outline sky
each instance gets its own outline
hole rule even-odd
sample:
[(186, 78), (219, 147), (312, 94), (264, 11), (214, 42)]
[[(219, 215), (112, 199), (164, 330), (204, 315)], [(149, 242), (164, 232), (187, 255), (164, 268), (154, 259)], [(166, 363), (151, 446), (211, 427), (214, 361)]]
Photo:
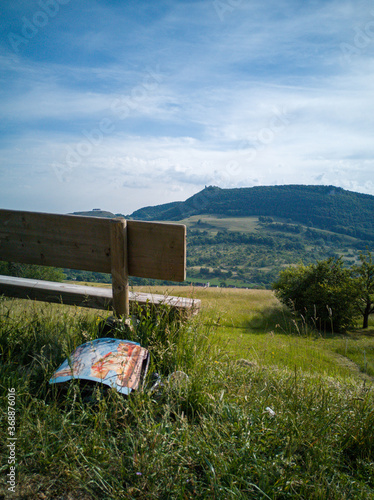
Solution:
[(61, 213), (99, 208), (127, 215), (142, 207), (186, 199), (209, 185), (229, 188), (289, 184), (323, 184), (374, 195), (374, 3), (369, 0), (139, 0), (1, 0), (0, 10), (0, 208)]

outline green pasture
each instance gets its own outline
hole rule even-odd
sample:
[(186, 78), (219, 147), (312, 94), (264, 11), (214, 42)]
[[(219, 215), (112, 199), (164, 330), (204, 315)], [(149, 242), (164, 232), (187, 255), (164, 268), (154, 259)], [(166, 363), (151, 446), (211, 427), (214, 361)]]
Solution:
[(185, 224), (187, 228), (210, 232), (215, 234), (219, 231), (225, 230), (230, 231), (236, 231), (246, 233), (254, 232), (259, 225), (258, 221), (258, 217), (254, 216), (248, 217), (221, 217), (214, 215), (205, 214), (203, 215), (195, 215), (181, 221), (179, 223)]
[[(199, 320), (212, 329), (211, 341), (227, 354), (237, 359), (243, 358), (261, 365), (292, 370), (299, 370), (308, 373), (331, 377), (367, 379), (366, 375), (373, 375), (374, 351), (374, 318), (372, 318), (368, 331), (359, 330), (343, 335), (334, 335), (324, 332), (317, 332), (306, 325), (302, 318), (297, 318), (279, 303), (271, 290), (188, 287), (177, 287), (156, 287), (157, 293), (166, 293), (199, 298), (202, 302), (202, 310)], [(139, 287), (144, 291), (150, 291), (148, 287)]]
[[(310, 330), (302, 320), (283, 308), (270, 291), (188, 287), (141, 287), (142, 291), (194, 297), (202, 300), (202, 310), (198, 315), (182, 321), (166, 308), (160, 310), (134, 311), (132, 332), (119, 325), (110, 336), (138, 341), (150, 350), (152, 358), (149, 374), (158, 371), (164, 386), (152, 392), (150, 376), (143, 390), (126, 399), (115, 391), (97, 387), (87, 400), (78, 382), (72, 383), (63, 390), (48, 383), (51, 374), (78, 345), (100, 336), (100, 320), (110, 313), (74, 307), (0, 298), (0, 401), (1, 407), (0, 498), (75, 500), (170, 499), (332, 499), (337, 500), (374, 499), (374, 407), (373, 386), (374, 320), (367, 331), (357, 330), (341, 336)], [(14, 409), (16, 430), (15, 491), (9, 491), (9, 388), (16, 393)], [(177, 369), (188, 374), (188, 384), (173, 385), (167, 377)]]

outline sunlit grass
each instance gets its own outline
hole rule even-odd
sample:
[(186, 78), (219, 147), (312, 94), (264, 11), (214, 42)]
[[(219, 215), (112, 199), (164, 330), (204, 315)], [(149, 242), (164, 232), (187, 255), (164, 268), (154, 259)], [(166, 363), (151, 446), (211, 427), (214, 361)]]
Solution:
[[(267, 290), (184, 287), (159, 287), (156, 292), (196, 297), (202, 301), (201, 321), (213, 327), (212, 342), (228, 353), (236, 358), (245, 358), (261, 365), (280, 367), (333, 377), (348, 379), (352, 377), (360, 378), (360, 371), (373, 375), (372, 371), (374, 340), (370, 327), (368, 332), (363, 331), (353, 332), (347, 336), (326, 334), (314, 330), (303, 322), (302, 318), (297, 318), (281, 305), (272, 292)], [(357, 366), (347, 363), (342, 356), (354, 362)], [(346, 352), (347, 341), (353, 347)], [(143, 291), (150, 291), (149, 287), (142, 287)], [(355, 351), (357, 356), (353, 359)]]
[(206, 231), (216, 234), (219, 230), (238, 231), (248, 233), (254, 232), (259, 225), (258, 217), (254, 216), (250, 217), (237, 217), (233, 218), (229, 217), (218, 217), (214, 215), (204, 214), (206, 215), (195, 215), (181, 221), (179, 222), (191, 229)]
[(364, 334), (347, 336), (347, 337), (336, 343), (335, 349), (337, 353), (349, 359), (359, 367), (360, 371), (369, 375), (374, 378), (374, 328)]
[[(97, 388), (90, 403), (84, 403), (79, 385), (71, 384), (63, 395), (57, 387), (47, 384), (51, 373), (76, 346), (100, 335), (97, 319), (110, 313), (80, 308), (13, 300), (0, 300), (0, 386), (2, 422), (6, 421), (8, 387), (16, 388), (17, 431), (16, 498), (67, 498), (71, 500), (164, 498), (189, 499), (201, 498), (228, 499), (374, 499), (374, 404), (371, 378), (363, 373), (350, 356), (355, 348), (365, 350), (367, 361), (374, 338), (371, 332), (358, 331), (345, 336), (326, 336), (307, 328), (281, 307), (270, 291), (168, 288), (168, 293), (193, 296), (202, 300), (202, 313), (184, 322), (170, 316), (167, 310), (142, 315), (131, 333), (119, 325), (110, 335), (139, 341), (152, 352), (151, 371), (155, 370), (162, 376), (163, 388), (156, 393), (147, 391), (135, 393), (127, 399), (111, 389), (107, 394)], [(7, 449), (2, 446), (1, 457), (0, 496), (7, 498)], [(168, 375), (175, 370), (183, 370), (189, 376), (189, 383), (180, 387), (168, 383)], [(0, 438), (6, 444), (7, 428), (2, 424)], [(156, 293), (165, 292), (166, 288), (157, 288)]]

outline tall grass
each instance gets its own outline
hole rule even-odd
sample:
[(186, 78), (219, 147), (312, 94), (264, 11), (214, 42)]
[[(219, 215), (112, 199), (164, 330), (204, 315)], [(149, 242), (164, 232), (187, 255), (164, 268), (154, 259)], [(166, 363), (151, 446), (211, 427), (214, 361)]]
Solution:
[[(83, 389), (78, 383), (71, 383), (64, 392), (48, 383), (49, 377), (60, 363), (77, 345), (100, 335), (97, 313), (61, 306), (38, 306), (18, 301), (0, 303), (0, 387), (2, 412), (1, 443), (7, 442), (6, 412), (8, 388), (15, 387), (17, 437), (16, 494), (9, 493), (6, 482), (8, 449), (2, 448), (0, 492), (5, 498), (44, 499), (188, 499), (199, 498), (226, 499), (298, 498), (313, 499), (374, 499), (374, 401), (372, 387), (356, 376), (335, 378), (298, 366), (288, 367), (281, 363), (265, 363), (266, 358), (229, 349), (222, 328), (236, 329), (235, 319), (229, 328), (230, 307), (224, 316), (213, 316), (213, 306), (199, 316), (183, 322), (169, 314), (167, 309), (138, 316), (131, 331), (121, 324), (111, 332), (113, 336), (139, 341), (152, 352), (152, 368), (162, 376), (163, 386), (152, 391), (150, 379), (144, 390), (125, 398), (113, 390), (104, 391), (98, 386), (89, 401), (84, 398)], [(269, 344), (278, 334), (259, 328), (250, 338), (265, 338), (263, 345)], [(188, 383), (174, 384), (168, 375), (179, 369), (188, 375)], [(303, 340), (290, 332), (279, 334), (292, 340)], [(260, 303), (254, 299), (252, 306), (260, 313)]]

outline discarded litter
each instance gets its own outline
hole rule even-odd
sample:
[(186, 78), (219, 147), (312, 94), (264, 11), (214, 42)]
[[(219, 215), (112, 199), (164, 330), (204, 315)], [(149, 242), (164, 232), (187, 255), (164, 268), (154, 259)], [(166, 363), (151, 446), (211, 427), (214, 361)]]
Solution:
[(271, 417), (273, 417), (277, 414), (269, 407), (266, 407), (265, 409)]
[(66, 382), (75, 379), (79, 379), (96, 382), (108, 385), (124, 395), (128, 395), (133, 391), (142, 387), (148, 369), (150, 357), (148, 350), (142, 347), (138, 343), (126, 340), (122, 340), (110, 338), (100, 338), (81, 345), (62, 364), (54, 373), (49, 382), (52, 384)]
[[(88, 392), (98, 383), (104, 384), (115, 389), (121, 394), (128, 395), (134, 390), (143, 389), (150, 361), (149, 351), (136, 342), (111, 338), (99, 338), (81, 345), (69, 356), (53, 374), (48, 383), (53, 384), (65, 383), (74, 380), (80, 380), (89, 385)], [(167, 386), (175, 390), (187, 389), (189, 382), (189, 376), (182, 371), (175, 371), (168, 376), (164, 382), (158, 372), (153, 372), (148, 379), (147, 390), (156, 396), (161, 396)]]

